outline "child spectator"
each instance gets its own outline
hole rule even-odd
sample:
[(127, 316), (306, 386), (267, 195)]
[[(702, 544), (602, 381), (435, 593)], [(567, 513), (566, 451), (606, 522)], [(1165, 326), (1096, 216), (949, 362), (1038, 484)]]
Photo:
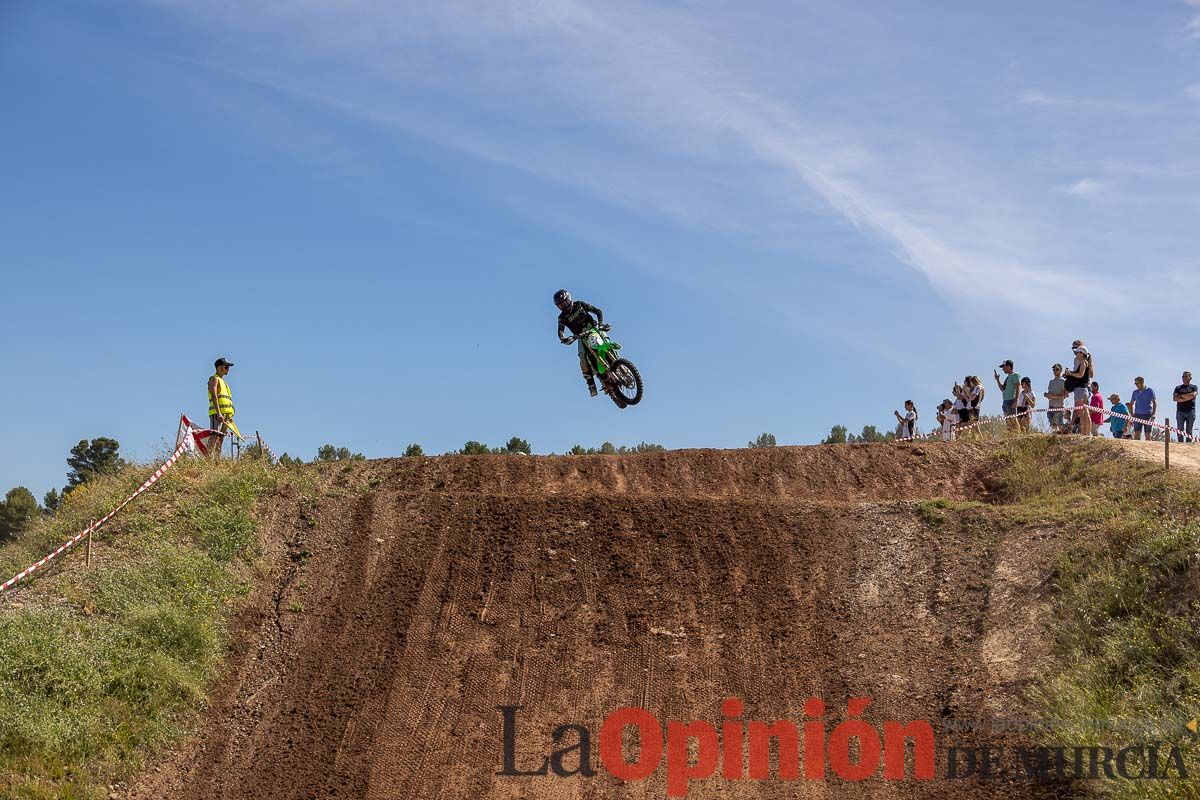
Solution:
[(904, 405), (906, 410), (903, 416), (897, 411), (893, 411), (898, 421), (897, 438), (912, 438), (916, 435), (918, 415), (915, 405), (912, 400), (906, 400)]
[(1110, 428), (1113, 438), (1120, 439), (1125, 438), (1125, 432), (1127, 428), (1127, 420), (1121, 417), (1113, 416), (1118, 414), (1125, 415), (1129, 415), (1129, 409), (1121, 400), (1120, 396), (1114, 393), (1109, 396), (1110, 405)]
[(1019, 392), (1017, 397), (1016, 412), (1019, 416), (1017, 420), (1020, 430), (1027, 432), (1030, 430), (1032, 412), (1036, 407), (1036, 398), (1033, 391), (1030, 378), (1026, 377), (1021, 379)]
[(1094, 381), (1090, 384), (1091, 396), (1089, 404), (1093, 410), (1090, 413), (1091, 431), (1091, 435), (1096, 436), (1103, 436), (1100, 428), (1104, 419), (1104, 400), (1100, 392), (1100, 387), (1098, 383)]
[(952, 403), (949, 399), (945, 399), (938, 407), (938, 412), (937, 416), (943, 441), (952, 441), (954, 437), (953, 434), (954, 426), (960, 418), (955, 408), (955, 403)]

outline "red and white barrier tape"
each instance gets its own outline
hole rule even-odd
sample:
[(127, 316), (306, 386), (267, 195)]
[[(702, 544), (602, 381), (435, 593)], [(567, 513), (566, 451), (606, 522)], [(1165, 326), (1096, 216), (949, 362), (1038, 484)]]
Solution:
[(156, 484), (163, 475), (175, 464), (185, 451), (185, 447), (180, 445), (168, 459), (160, 466), (127, 498), (103, 517), (96, 521), (48, 555), (4, 583), (0, 585), (1, 594), (72, 547), (106, 523), (136, 498)]
[(271, 462), (278, 462), (278, 458), (266, 442), (261, 436), (261, 434), (256, 434), (262, 449), (268, 456)]
[(1176, 434), (1177, 436), (1194, 443), (1200, 440), (1196, 435), (1190, 434), (1183, 430), (1156, 422), (1151, 419), (1144, 419), (1124, 414), (1107, 411), (1102, 411), (1106, 416), (1124, 419), (1132, 423), (1139, 424), (1155, 428), (1163, 431), (1169, 434)]

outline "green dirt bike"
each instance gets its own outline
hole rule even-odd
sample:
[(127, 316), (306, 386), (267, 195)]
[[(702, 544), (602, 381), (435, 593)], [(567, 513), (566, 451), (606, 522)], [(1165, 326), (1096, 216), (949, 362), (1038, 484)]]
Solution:
[(609, 395), (615, 404), (622, 409), (639, 403), (643, 396), (643, 380), (638, 370), (632, 362), (619, 356), (621, 345), (609, 338), (607, 334), (611, 329), (611, 325), (603, 324), (586, 329), (583, 333), (569, 337), (564, 343), (571, 345), (582, 338), (593, 371), (600, 379), (604, 392)]

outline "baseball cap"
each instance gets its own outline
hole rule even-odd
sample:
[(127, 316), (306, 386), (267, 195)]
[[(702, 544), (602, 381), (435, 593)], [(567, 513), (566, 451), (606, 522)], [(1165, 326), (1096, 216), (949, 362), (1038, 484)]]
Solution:
[(1014, 362), (1010, 359), (1007, 359), (997, 366), (1001, 368), (1008, 366), (1014, 366)]
[(223, 357), (217, 359), (214, 363), (214, 367), (226, 366), (231, 367), (235, 364)]

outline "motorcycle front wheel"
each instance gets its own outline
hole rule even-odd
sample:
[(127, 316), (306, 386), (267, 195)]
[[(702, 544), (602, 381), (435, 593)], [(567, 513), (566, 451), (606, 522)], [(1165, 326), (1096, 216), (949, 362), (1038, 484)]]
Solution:
[(643, 381), (635, 365), (629, 360), (622, 358), (618, 358), (610, 365), (610, 395), (619, 408), (635, 405), (641, 401), (644, 392)]

